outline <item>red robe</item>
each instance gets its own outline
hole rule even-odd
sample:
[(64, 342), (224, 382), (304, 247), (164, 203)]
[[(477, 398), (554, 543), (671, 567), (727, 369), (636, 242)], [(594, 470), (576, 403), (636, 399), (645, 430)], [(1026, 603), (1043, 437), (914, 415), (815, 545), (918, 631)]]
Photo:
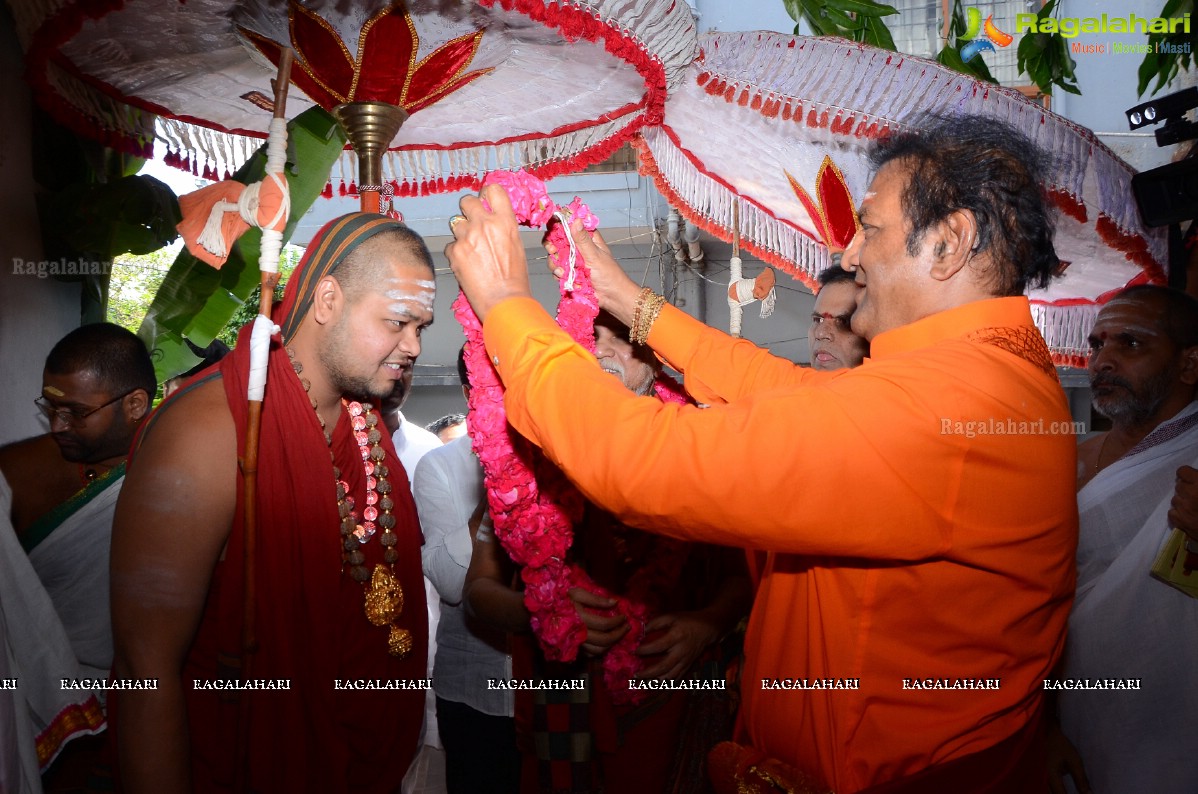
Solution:
[[(405, 604), (397, 624), (411, 632), (413, 649), (402, 661), (387, 654), (388, 628), (371, 626), (364, 615), (364, 587), (342, 570), (335, 482), (328, 448), (315, 414), (281, 346), (272, 342), (269, 378), (263, 408), (258, 482), (257, 629), (260, 649), (246, 661), (240, 654), (243, 600), (243, 493), (239, 486), (236, 517), (224, 556), (216, 567), (202, 621), (184, 669), (195, 791), (229, 791), (237, 778), (238, 758), (249, 757), (249, 791), (396, 792), (416, 750), (423, 717), (423, 690), (336, 690), (337, 680), (418, 680), (426, 678), (427, 616), (420, 560), (421, 535), (407, 477), (384, 428), (381, 442), (390, 471), (399, 557), (394, 569), (404, 588)], [(247, 325), (235, 351), (219, 367), (242, 449), (246, 430)], [(360, 453), (344, 410), (333, 432), (332, 451), (360, 511), (367, 497)], [(194, 689), (193, 681), (235, 678), (290, 679), (289, 691), (220, 692)], [(363, 547), (369, 570), (383, 559), (378, 534)], [(248, 746), (238, 753), (239, 726)]]

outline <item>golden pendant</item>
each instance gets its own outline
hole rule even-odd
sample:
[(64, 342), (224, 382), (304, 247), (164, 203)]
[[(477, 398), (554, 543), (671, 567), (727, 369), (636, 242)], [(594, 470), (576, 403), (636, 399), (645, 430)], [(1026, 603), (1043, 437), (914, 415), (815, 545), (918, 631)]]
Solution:
[(365, 614), (371, 624), (377, 626), (384, 626), (398, 618), (402, 611), (404, 600), (402, 586), (392, 570), (383, 564), (378, 564), (374, 569), (370, 585), (365, 597)]
[(402, 629), (397, 626), (392, 625), (390, 629), (388, 640), (388, 653), (401, 659), (407, 656), (413, 646), (411, 634), (407, 629)]

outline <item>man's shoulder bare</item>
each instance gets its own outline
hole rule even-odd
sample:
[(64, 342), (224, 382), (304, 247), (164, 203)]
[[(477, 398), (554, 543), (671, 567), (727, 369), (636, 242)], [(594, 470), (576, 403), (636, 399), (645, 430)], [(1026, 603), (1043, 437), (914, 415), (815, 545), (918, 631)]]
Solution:
[(171, 454), (194, 454), (199, 450), (213, 450), (235, 436), (235, 427), (226, 397), (222, 380), (216, 377), (199, 384), (176, 396), (159, 408), (146, 431), (135, 456), (149, 448), (162, 449)]
[(0, 470), (11, 482), (14, 476), (25, 471), (43, 471), (47, 466), (56, 467), (65, 465), (58, 447), (48, 433), (1, 445), (0, 448)]

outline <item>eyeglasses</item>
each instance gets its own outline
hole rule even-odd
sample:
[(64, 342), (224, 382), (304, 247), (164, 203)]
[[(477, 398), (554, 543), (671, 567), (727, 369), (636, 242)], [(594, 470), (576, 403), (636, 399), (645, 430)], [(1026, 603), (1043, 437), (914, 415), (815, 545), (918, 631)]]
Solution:
[(58, 408), (52, 404), (43, 396), (34, 399), (34, 402), (46, 418), (52, 422), (56, 417), (65, 424), (75, 426), (81, 425), (92, 415), (117, 402), (132, 393), (135, 389), (131, 389), (111, 399), (99, 407), (87, 410), (76, 408)]

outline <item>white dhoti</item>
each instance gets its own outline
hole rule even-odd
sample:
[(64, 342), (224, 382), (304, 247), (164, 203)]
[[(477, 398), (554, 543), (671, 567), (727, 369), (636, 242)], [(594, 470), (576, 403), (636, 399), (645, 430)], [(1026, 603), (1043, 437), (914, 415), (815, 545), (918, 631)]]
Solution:
[(101, 702), (92, 691), (62, 687), (62, 680), (107, 679), (112, 659), (111, 627), (108, 604), (108, 556), (113, 512), (121, 478), (98, 484), (76, 497), (79, 501), (52, 512), (53, 530), (33, 538), (39, 541), (28, 556), (19, 542), (10, 521), (12, 493), (6, 481), (0, 475), (0, 618), (8, 677), (17, 679), (12, 705), (21, 784), (15, 791), (40, 792), (40, 774), (72, 737), (99, 733), (106, 726)]
[(1064, 677), (1070, 679), (1138, 679), (1140, 689), (1102, 689), (1060, 692), (1061, 726), (1081, 755), (1094, 791), (1103, 794), (1191, 794), (1198, 790), (1198, 755), (1194, 751), (1198, 724), (1198, 601), (1151, 577), (1150, 570), (1171, 529), (1167, 517), (1178, 467), (1198, 463), (1198, 404), (1193, 403), (1170, 421), (1163, 424), (1120, 460), (1096, 475), (1079, 494), (1078, 583), (1066, 647)]

